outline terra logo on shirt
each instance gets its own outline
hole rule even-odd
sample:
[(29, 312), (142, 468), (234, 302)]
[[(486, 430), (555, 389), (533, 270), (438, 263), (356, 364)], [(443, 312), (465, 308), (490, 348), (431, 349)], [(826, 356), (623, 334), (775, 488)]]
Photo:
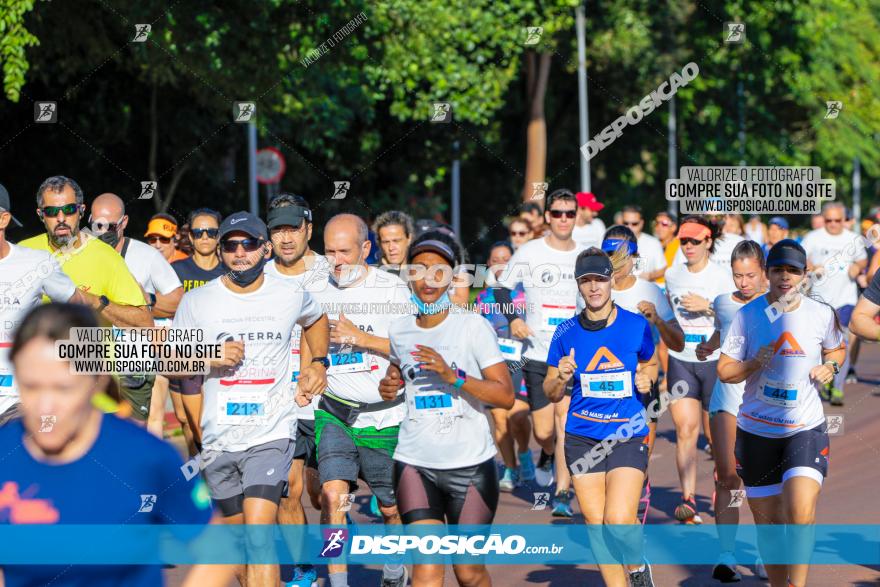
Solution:
[(585, 371), (590, 372), (598, 370), (602, 370), (619, 369), (624, 367), (624, 364), (606, 347), (602, 345), (596, 352), (587, 367)]
[[(785, 330), (774, 344), (774, 355), (779, 354), (783, 356), (795, 356), (802, 357), (806, 356), (805, 353), (797, 341), (791, 333)], [(787, 343), (789, 348), (781, 348)]]

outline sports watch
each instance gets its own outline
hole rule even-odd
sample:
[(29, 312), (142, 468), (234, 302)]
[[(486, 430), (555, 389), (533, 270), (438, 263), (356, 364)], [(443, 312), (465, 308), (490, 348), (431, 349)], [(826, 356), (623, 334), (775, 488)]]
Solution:
[(835, 361), (831, 360), (827, 360), (824, 364), (830, 364), (832, 368), (835, 375), (839, 374), (840, 370), (840, 365)]
[(108, 297), (105, 295), (101, 295), (100, 297), (99, 295), (100, 307), (96, 311), (100, 313), (110, 305), (110, 301)]
[(325, 369), (329, 369), (330, 366), (330, 362), (326, 356), (321, 356), (323, 357), (314, 357), (312, 358), (312, 362), (318, 362), (322, 364), (325, 368)]

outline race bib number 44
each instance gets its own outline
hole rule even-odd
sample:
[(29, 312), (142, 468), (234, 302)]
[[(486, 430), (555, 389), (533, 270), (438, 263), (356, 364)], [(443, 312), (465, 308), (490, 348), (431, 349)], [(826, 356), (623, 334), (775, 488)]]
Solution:
[(770, 405), (787, 408), (796, 406), (798, 402), (798, 391), (797, 386), (789, 383), (768, 380), (763, 382), (759, 396), (761, 400)]
[(583, 397), (588, 397), (600, 399), (620, 399), (632, 396), (632, 371), (622, 371), (624, 372), (606, 373), (584, 373), (580, 374), (581, 391)]

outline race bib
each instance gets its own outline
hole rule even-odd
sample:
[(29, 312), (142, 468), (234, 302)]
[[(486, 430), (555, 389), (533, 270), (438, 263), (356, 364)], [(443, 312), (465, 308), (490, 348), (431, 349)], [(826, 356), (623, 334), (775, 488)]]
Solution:
[(797, 406), (798, 400), (798, 390), (797, 385), (778, 381), (771, 381), (766, 379), (761, 382), (759, 398), (769, 405), (788, 408)]
[(541, 330), (550, 332), (555, 331), (558, 325), (572, 317), (576, 314), (576, 305), (550, 305), (544, 304), (541, 308)]
[(580, 373), (580, 380), (582, 396), (600, 399), (620, 399), (632, 396), (632, 371), (623, 371), (612, 373)]
[(18, 397), (17, 391), (14, 385), (14, 376), (10, 373), (0, 369), (0, 397)]
[(331, 364), (326, 373), (331, 374), (350, 373), (364, 371), (369, 371), (371, 367), (369, 359), (371, 355), (365, 351), (350, 351), (342, 353), (331, 353), (328, 358)]
[(266, 407), (268, 395), (266, 391), (230, 391), (221, 394), (218, 403), (217, 424), (222, 425), (230, 425), (234, 426), (241, 425), (255, 426), (264, 425), (267, 421)]
[(500, 351), (504, 359), (508, 361), (517, 362), (521, 360), (523, 344), (522, 341), (518, 340), (498, 337), (498, 342)]
[(688, 327), (684, 337), (685, 347), (694, 349), (700, 343), (708, 341), (714, 332), (714, 326), (709, 326), (707, 327)]
[(453, 417), (457, 417), (461, 415), (461, 399), (455, 397), (451, 394), (436, 390), (419, 392), (411, 394), (407, 391), (408, 412), (411, 419), (418, 419), (426, 417), (441, 417), (446, 418)]

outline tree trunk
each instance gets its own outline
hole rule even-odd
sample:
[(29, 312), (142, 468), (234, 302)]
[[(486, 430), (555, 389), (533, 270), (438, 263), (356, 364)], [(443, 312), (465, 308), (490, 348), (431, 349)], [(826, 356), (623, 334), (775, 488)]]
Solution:
[(528, 112), (526, 165), (525, 178), (522, 195), (523, 203), (532, 201), (543, 205), (543, 197), (540, 192), (535, 190), (534, 183), (541, 183), (545, 181), (547, 147), (546, 124), (544, 109), (545, 98), (551, 63), (552, 54), (546, 53), (537, 54), (533, 51), (527, 51), (525, 55)]
[[(157, 88), (156, 82), (153, 81), (151, 90), (150, 103), (150, 142), (148, 160), (148, 180), (158, 182), (157, 172), (158, 138)], [(152, 199), (155, 211), (160, 212), (164, 211), (161, 188), (157, 183), (155, 192)]]

